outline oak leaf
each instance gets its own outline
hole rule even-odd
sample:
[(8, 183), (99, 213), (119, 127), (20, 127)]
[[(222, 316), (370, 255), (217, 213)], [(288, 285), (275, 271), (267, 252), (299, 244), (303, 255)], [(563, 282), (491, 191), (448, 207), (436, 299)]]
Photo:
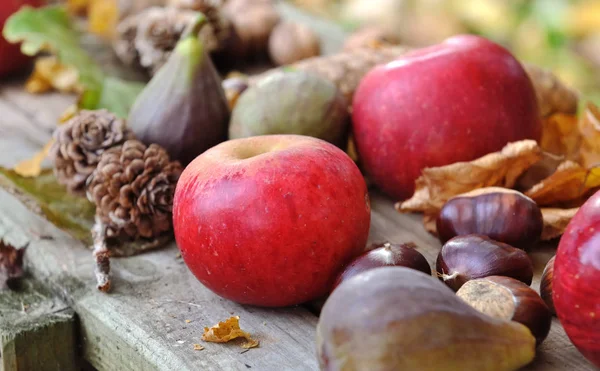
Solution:
[(544, 224), (541, 239), (545, 241), (556, 238), (562, 235), (570, 221), (578, 210), (579, 208), (562, 209), (558, 208), (542, 208), (541, 210), (543, 217)]
[(416, 190), (411, 199), (395, 204), (396, 209), (401, 212), (423, 212), (430, 215), (436, 214), (451, 197), (480, 188), (495, 186), (510, 188), (514, 186), (518, 178), (530, 167), (542, 159), (543, 153), (537, 142), (529, 139), (507, 144), (501, 151), (488, 154), (471, 162), (460, 162), (444, 166), (424, 169), (421, 176), (416, 180)]
[(239, 325), (239, 316), (233, 316), (225, 321), (221, 321), (216, 325), (210, 328), (206, 327), (204, 329), (204, 333), (201, 339), (208, 342), (226, 343), (237, 338), (245, 338), (247, 342), (242, 345), (243, 348), (247, 349), (255, 347), (259, 345), (258, 341), (252, 338), (250, 334), (242, 330)]
[(564, 161), (557, 169), (554, 173), (529, 189), (525, 194), (536, 202), (539, 206), (554, 206), (572, 203), (581, 204), (585, 196), (593, 189), (600, 186), (600, 167), (596, 167), (588, 169), (572, 161)]

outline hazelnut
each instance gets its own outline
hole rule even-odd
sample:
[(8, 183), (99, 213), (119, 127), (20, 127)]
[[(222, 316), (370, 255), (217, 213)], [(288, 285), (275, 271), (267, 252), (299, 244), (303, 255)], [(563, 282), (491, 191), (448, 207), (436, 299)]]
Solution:
[(555, 256), (553, 256), (547, 263), (542, 274), (540, 285), (540, 295), (546, 304), (553, 315), (556, 315), (556, 313), (552, 296), (553, 287), (553, 283), (554, 267)]
[(528, 327), (536, 339), (536, 345), (541, 344), (547, 336), (551, 326), (552, 316), (550, 311), (542, 299), (534, 290), (524, 283), (509, 277), (491, 276), (470, 281), (461, 287), (456, 294), (471, 306), (483, 313), (496, 318), (518, 322)]
[(486, 236), (480, 235), (469, 235), (465, 236), (458, 236), (451, 239), (444, 245), (438, 255), (436, 263), (437, 276), (455, 291), (470, 280), (495, 275), (511, 277), (530, 285), (533, 277), (533, 264), (526, 252), (501, 242), (495, 241)]
[(267, 50), (269, 37), (272, 31), (281, 19), (280, 15), (274, 5), (269, 1), (228, 0), (222, 8), (224, 14), (232, 24), (233, 32), (230, 43), (227, 47), (229, 54), (240, 57), (255, 56)]
[(537, 243), (540, 238), (543, 227), (543, 220), (541, 210), (532, 199), (517, 191), (496, 187), (488, 187), (460, 195), (450, 199), (442, 208), (437, 219), (437, 231), (440, 239), (443, 243), (456, 236), (472, 234), (480, 234), (485, 235), (497, 241), (506, 243), (515, 247), (526, 249)]
[(365, 271), (375, 268), (387, 266), (401, 266), (417, 270), (427, 274), (431, 276), (431, 267), (426, 259), (417, 249), (416, 245), (412, 243), (398, 244), (394, 244), (388, 242), (378, 245), (372, 246), (370, 250), (355, 258), (339, 275), (333, 287), (337, 287), (340, 283)]
[(272, 60), (278, 65), (287, 65), (308, 58), (320, 55), (320, 42), (318, 36), (309, 27), (299, 23), (293, 22), (284, 22), (276, 26), (273, 30), (269, 39), (269, 53)]

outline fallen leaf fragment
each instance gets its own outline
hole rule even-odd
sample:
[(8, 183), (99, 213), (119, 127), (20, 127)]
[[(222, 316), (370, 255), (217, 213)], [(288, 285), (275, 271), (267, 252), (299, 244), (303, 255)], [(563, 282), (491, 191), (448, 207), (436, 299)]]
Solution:
[(600, 186), (600, 167), (596, 167), (588, 169), (572, 161), (564, 161), (553, 174), (528, 190), (525, 194), (536, 202), (539, 206), (554, 206), (571, 202), (576, 202), (581, 203), (583, 197), (591, 190)]
[(252, 338), (250, 334), (242, 330), (239, 325), (239, 316), (233, 316), (225, 321), (220, 322), (216, 325), (210, 328), (206, 327), (204, 329), (204, 333), (202, 337), (202, 340), (209, 342), (225, 343), (237, 338), (244, 338), (248, 341), (241, 346), (246, 349), (252, 348), (258, 346), (259, 342)]
[(42, 163), (47, 156), (51, 147), (53, 143), (52, 138), (39, 152), (35, 153), (33, 157), (29, 159), (24, 160), (20, 162), (15, 166), (13, 170), (19, 175), (23, 177), (36, 177), (40, 175), (42, 171)]
[(565, 84), (551, 71), (529, 63), (522, 63), (534, 86), (538, 100), (540, 113), (542, 117), (546, 117), (556, 113), (573, 114), (577, 112), (579, 101), (578, 93), (573, 89)]
[(582, 138), (581, 138), (578, 126), (578, 119), (577, 115), (573, 114), (556, 113), (544, 119), (543, 120), (543, 129), (540, 144), (542, 150), (553, 154), (563, 156), (567, 160), (577, 160), (579, 155), (579, 150)]
[(488, 154), (471, 162), (460, 162), (445, 166), (424, 169), (421, 176), (416, 180), (416, 190), (411, 199), (395, 204), (396, 209), (400, 212), (423, 212), (430, 215), (435, 214), (441, 209), (447, 200), (454, 196), (480, 188), (495, 186), (510, 188), (514, 186), (519, 176), (534, 164), (541, 160), (543, 156), (542, 150), (534, 140), (524, 140), (507, 144), (501, 151)]
[(89, 32), (111, 39), (115, 36), (115, 32), (119, 19), (119, 8), (117, 0), (91, 0), (88, 6)]
[(556, 238), (562, 235), (570, 221), (578, 210), (579, 208), (562, 209), (556, 208), (541, 208), (544, 224), (541, 239), (545, 241)]
[(196, 350), (201, 351), (199, 350), (203, 350), (206, 348), (199, 344), (193, 344), (193, 349)]
[(589, 102), (582, 113), (579, 122), (579, 130), (582, 136), (582, 140), (580, 152), (581, 156), (581, 163), (584, 167), (588, 167), (600, 165), (600, 111), (597, 106)]
[(26, 248), (17, 248), (0, 240), (0, 290), (8, 289), (8, 280), (20, 278), (23, 274), (23, 259)]
[(69, 13), (77, 15), (83, 15), (86, 13), (90, 0), (67, 0), (67, 8), (69, 12)]
[(191, 323), (191, 320), (187, 319), (186, 318), (185, 323)]
[(55, 56), (47, 56), (36, 59), (34, 70), (26, 83), (25, 88), (29, 93), (36, 94), (44, 93), (54, 89), (62, 93), (80, 93), (84, 90), (79, 81), (79, 76), (78, 71), (74, 68), (61, 63)]

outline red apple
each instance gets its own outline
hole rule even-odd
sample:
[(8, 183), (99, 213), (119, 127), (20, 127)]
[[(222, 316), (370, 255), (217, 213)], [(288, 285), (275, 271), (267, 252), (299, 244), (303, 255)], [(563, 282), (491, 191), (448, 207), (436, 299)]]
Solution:
[[(13, 72), (15, 72), (27, 65), (30, 57), (23, 55), (20, 50), (20, 44), (12, 44), (5, 40), (0, 31), (0, 77), (4, 77)], [(2, 0), (0, 3), (0, 30), (2, 30), (6, 21), (11, 15), (19, 10), (23, 6), (27, 5), (37, 7), (41, 6), (46, 2), (43, 0)]]
[(592, 197), (585, 202), (568, 225), (559, 243), (554, 263), (553, 288), (552, 297), (557, 315), (567, 334), (573, 343), (585, 357), (600, 368), (600, 192), (596, 192)]
[(365, 248), (370, 224), (370, 204), (365, 181), (356, 165), (342, 150), (320, 139), (294, 135), (267, 135), (227, 141), (208, 150), (191, 162), (182, 173), (175, 192), (173, 215), (175, 237), (184, 261), (195, 276), (207, 287), (219, 295), (239, 303), (273, 307), (295, 305), (318, 298), (329, 292), (339, 271)]
[(534, 88), (522, 65), (504, 48), (484, 38), (468, 35), (460, 35), (448, 39), (440, 44), (414, 51), (389, 64), (376, 67), (367, 74), (360, 83), (353, 100), (353, 131), (359, 156), (366, 171), (378, 187), (394, 198), (404, 200), (413, 194), (416, 180), (423, 168), (445, 165), (461, 161), (469, 161), (498, 150), (510, 142), (526, 139), (540, 140), (542, 127)]

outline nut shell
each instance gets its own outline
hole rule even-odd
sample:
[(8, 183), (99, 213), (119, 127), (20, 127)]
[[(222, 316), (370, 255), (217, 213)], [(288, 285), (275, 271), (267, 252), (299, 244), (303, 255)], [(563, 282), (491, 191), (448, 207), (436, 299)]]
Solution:
[(280, 66), (294, 63), (302, 60), (320, 55), (320, 42), (318, 37), (312, 29), (302, 24), (294, 22), (285, 22), (277, 25), (273, 30), (269, 38), (269, 53), (273, 62)]
[(452, 238), (441, 249), (436, 262), (437, 276), (455, 291), (470, 280), (495, 275), (512, 277), (530, 286), (533, 276), (533, 264), (526, 252), (503, 243), (495, 241), (486, 236), (480, 235), (469, 235)]
[(485, 314), (498, 318), (518, 322), (528, 327), (535, 337), (538, 347), (544, 340), (550, 331), (552, 319), (552, 314), (542, 299), (534, 290), (524, 283), (509, 277), (492, 276), (469, 281), (455, 294), (473, 307)]
[(365, 271), (379, 267), (390, 266), (401, 266), (417, 270), (429, 275), (431, 275), (431, 268), (426, 258), (416, 249), (416, 245), (411, 243), (401, 244), (394, 244), (386, 242), (386, 243), (374, 246), (373, 248), (354, 259), (340, 274), (336, 280), (334, 288), (343, 282)]
[(460, 195), (451, 199), (442, 207), (436, 223), (440, 241), (445, 242), (456, 236), (472, 234), (480, 234), (485, 235), (497, 241), (506, 243), (516, 247), (526, 249), (530, 248), (539, 241), (543, 227), (543, 220), (541, 210), (533, 200), (519, 192), (503, 188), (489, 187)]

